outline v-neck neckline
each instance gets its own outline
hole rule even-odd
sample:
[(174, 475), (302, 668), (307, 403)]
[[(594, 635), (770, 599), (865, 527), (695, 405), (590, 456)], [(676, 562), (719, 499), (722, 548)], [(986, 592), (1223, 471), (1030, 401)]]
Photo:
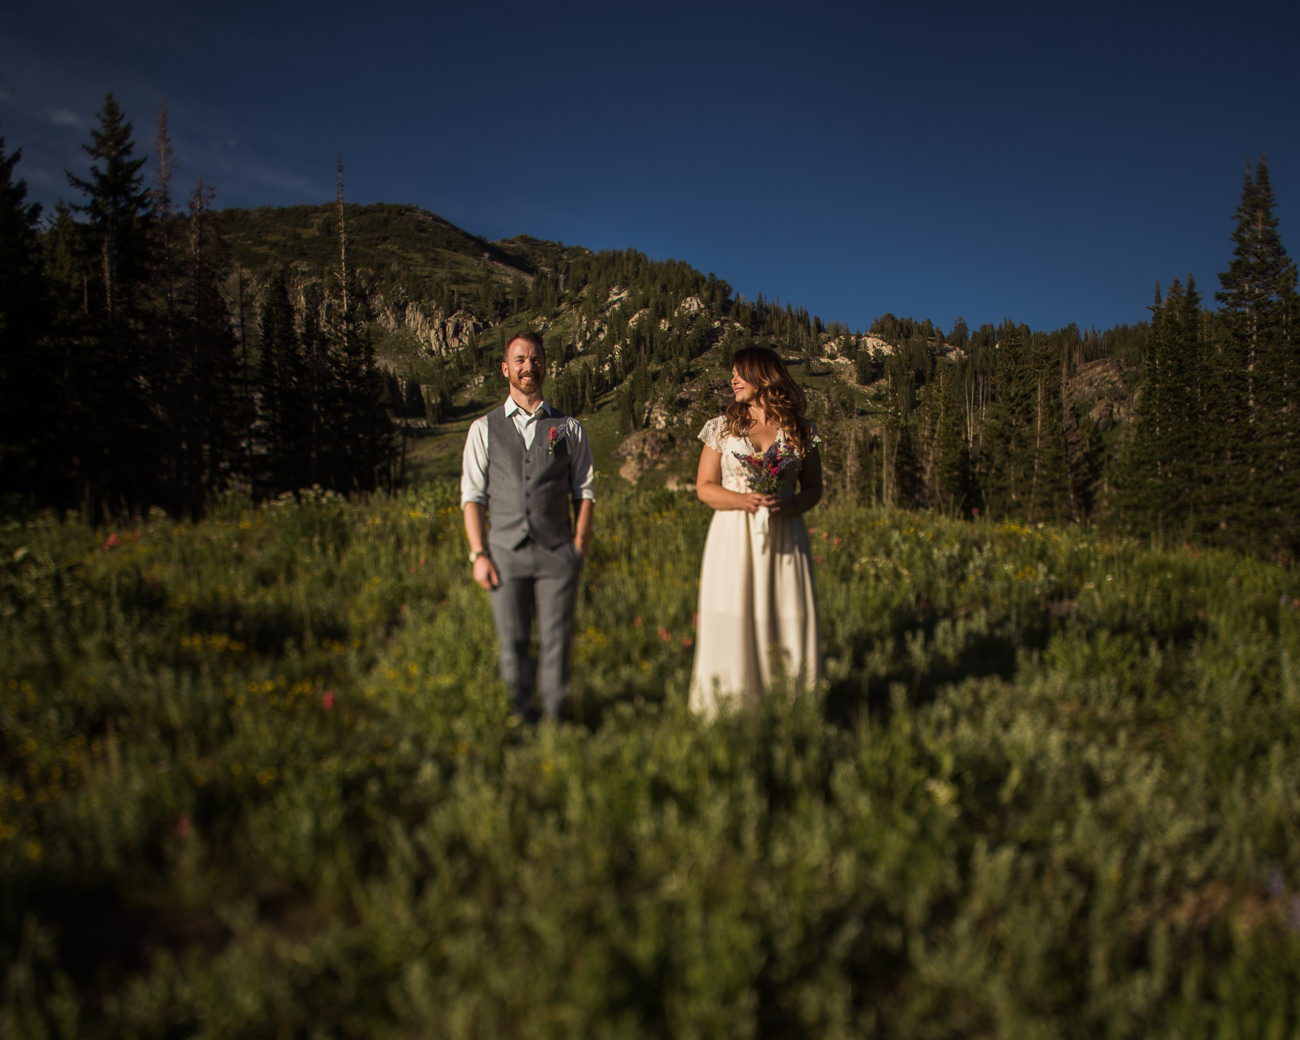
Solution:
[(755, 453), (762, 455), (780, 440), (784, 431), (778, 426), (777, 432), (773, 440), (767, 447), (760, 449), (757, 444), (753, 441), (748, 432), (743, 435), (744, 438)]

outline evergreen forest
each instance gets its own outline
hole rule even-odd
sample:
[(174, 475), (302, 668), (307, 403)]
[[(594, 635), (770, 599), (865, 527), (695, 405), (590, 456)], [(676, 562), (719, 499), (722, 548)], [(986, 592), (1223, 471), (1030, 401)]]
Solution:
[(200, 183), (179, 200), (165, 110), (159, 112), (150, 184), (133, 126), (109, 94), (85, 149), (88, 169), (67, 174), (72, 200), (48, 215), (27, 200), (19, 149), (0, 148), (1, 447), (5, 501), (15, 509), (77, 510), (93, 518), (160, 508), (175, 516), (200, 516), (215, 493), (236, 488), (259, 500), (314, 486), (342, 492), (391, 490), (429, 475), (454, 473), (456, 425), (500, 396), (496, 361), (507, 336), (528, 327), (546, 336), (552, 402), (590, 422), (604, 479), (676, 486), (690, 476), (698, 425), (716, 410), (731, 351), (747, 342), (772, 345), (796, 368), (822, 433), (831, 488), (863, 503), (954, 515), (1073, 522), (1291, 559), (1300, 545), (1296, 469), (1300, 418), (1296, 269), (1282, 242), (1265, 158), (1248, 165), (1212, 308), (1190, 275), (1156, 287), (1146, 320), (1115, 328), (1035, 330), (1010, 318), (974, 329), (885, 313), (865, 332), (825, 323), (792, 303), (742, 298), (720, 277), (633, 251), (600, 252), (527, 237), (489, 243), (413, 206), (346, 204), (341, 161), (336, 201), (315, 207), (216, 210), (213, 187)]

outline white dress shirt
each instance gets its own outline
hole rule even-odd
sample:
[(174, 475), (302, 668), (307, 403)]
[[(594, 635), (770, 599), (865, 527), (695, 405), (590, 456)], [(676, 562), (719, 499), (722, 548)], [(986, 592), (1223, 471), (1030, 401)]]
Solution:
[[(461, 506), (471, 502), (487, 504), (488, 422), (485, 415), (476, 419), (469, 429), (463, 455), (461, 487)], [(572, 416), (563, 421), (565, 435), (570, 447), (572, 499), (594, 499), (594, 462), (592, 452), (581, 423)], [(543, 400), (533, 413), (529, 413), (510, 397), (505, 404), (506, 416), (511, 419), (523, 437), (525, 448), (531, 449), (535, 434), (537, 421), (551, 414), (550, 406)]]

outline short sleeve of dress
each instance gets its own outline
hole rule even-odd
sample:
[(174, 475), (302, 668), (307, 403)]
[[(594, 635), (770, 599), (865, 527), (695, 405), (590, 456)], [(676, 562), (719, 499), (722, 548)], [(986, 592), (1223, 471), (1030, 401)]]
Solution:
[(723, 454), (727, 437), (725, 426), (726, 416), (718, 416), (706, 422), (699, 435), (699, 439), (703, 441), (705, 445)]

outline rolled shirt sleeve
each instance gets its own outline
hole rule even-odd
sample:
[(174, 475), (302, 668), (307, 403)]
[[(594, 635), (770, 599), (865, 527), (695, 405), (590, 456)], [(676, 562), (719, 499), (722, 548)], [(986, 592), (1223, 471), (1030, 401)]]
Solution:
[(575, 449), (572, 454), (571, 471), (571, 481), (572, 497), (575, 501), (583, 499), (595, 500), (594, 479), (594, 460), (591, 447), (581, 423), (571, 417), (566, 420), (567, 434), (572, 440)]
[(463, 453), (461, 483), (461, 508), (471, 502), (486, 504), (487, 499), (488, 429), (487, 416), (481, 416), (470, 425)]

